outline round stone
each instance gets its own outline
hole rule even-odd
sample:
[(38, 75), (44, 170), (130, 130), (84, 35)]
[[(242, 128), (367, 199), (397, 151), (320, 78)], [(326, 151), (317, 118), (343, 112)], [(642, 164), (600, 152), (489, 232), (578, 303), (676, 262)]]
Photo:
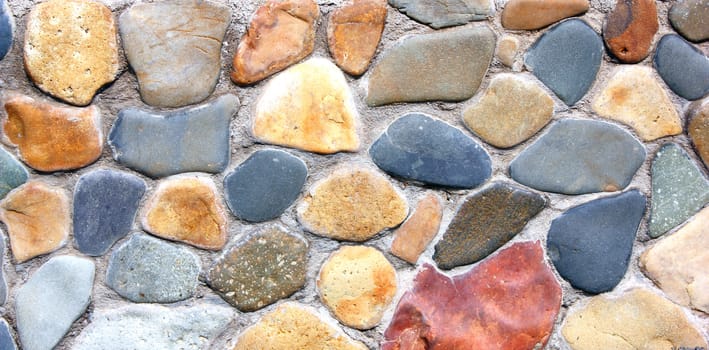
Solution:
[(608, 14), (607, 19), (603, 28), (603, 35), (606, 45), (611, 53), (623, 63), (636, 63), (641, 61), (647, 57), (650, 51), (653, 39), (659, 28), (658, 18), (655, 0), (618, 0), (613, 10)]

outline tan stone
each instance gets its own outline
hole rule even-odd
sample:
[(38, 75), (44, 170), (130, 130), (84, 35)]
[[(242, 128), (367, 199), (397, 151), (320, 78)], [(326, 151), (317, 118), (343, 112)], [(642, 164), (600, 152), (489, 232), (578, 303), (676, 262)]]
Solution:
[(690, 106), (687, 117), (689, 121), (688, 128), (688, 133), (697, 152), (703, 161), (705, 166), (709, 167), (709, 97), (705, 97), (704, 99), (693, 102)]
[(384, 313), (392, 301), (397, 289), (397, 282), (396, 271), (383, 255), (383, 254), (374, 248), (362, 246), (343, 246), (332, 254), (322, 266), (317, 282), (318, 292), (323, 302), (340, 322), (350, 327), (363, 330), (375, 327), (381, 320)]
[(554, 104), (552, 98), (535, 82), (519, 76), (510, 74), (499, 74), (492, 81), (480, 101), (465, 110), (463, 116), (466, 126), (487, 142), (499, 148), (508, 148), (516, 145), (528, 139), (546, 125), (552, 118)]
[(0, 218), (7, 227), (11, 247), (14, 258), (20, 263), (41, 255), (57, 250), (65, 244), (68, 237), (71, 225), (69, 196), (65, 190), (36, 181), (30, 181), (10, 192), (0, 204)]
[(324, 320), (309, 308), (297, 303), (289, 302), (280, 305), (274, 310), (266, 314), (255, 324), (244, 331), (240, 336), (233, 350), (253, 350), (257, 349), (280, 350), (305, 349), (312, 350), (367, 350), (367, 346), (351, 339), (339, 329)]
[(119, 70), (118, 48), (115, 22), (110, 9), (99, 2), (86, 0), (48, 0), (35, 6), (29, 14), (24, 45), (24, 63), (28, 75), (40, 89), (49, 94), (70, 103), (81, 106), (88, 105), (99, 88), (115, 79)]
[(227, 239), (226, 232), (226, 220), (224, 209), (217, 195), (217, 190), (214, 184), (209, 178), (199, 176), (180, 175), (161, 181), (155, 192), (149, 199), (142, 217), (142, 224), (145, 230), (159, 237), (182, 242), (204, 249), (219, 250), (225, 245)]
[(603, 117), (615, 120), (630, 126), (645, 141), (650, 141), (667, 136), (680, 134), (682, 130), (681, 120), (667, 94), (654, 77), (651, 68), (638, 66), (626, 66), (618, 68), (612, 77), (593, 102), (592, 107), (595, 113)]
[(498, 43), (497, 50), (497, 56), (501, 63), (508, 67), (512, 67), (514, 65), (516, 56), (517, 56), (519, 47), (519, 40), (512, 36), (506, 35), (501, 38)]
[(348, 4), (332, 12), (328, 24), (327, 32), (330, 51), (338, 66), (348, 73), (354, 75), (360, 75), (365, 72), (375, 52), (380, 41), (387, 15), (387, 0), (352, 0)]
[(626, 293), (616, 298), (610, 298), (604, 295), (592, 297), (585, 307), (568, 315), (562, 330), (562, 334), (573, 350), (594, 350), (603, 349), (626, 350), (660, 350), (702, 347), (707, 349), (707, 343), (699, 332), (685, 316), (683, 310), (671, 302), (645, 289), (637, 289)]
[(399, 225), (407, 217), (408, 207), (404, 198), (399, 194), (388, 180), (379, 174), (363, 169), (338, 171), (314, 186), (305, 195), (297, 209), (299, 221), (310, 231), (319, 235), (339, 240), (354, 241), (366, 241), (384, 229)]
[(442, 207), (439, 197), (434, 194), (429, 194), (418, 203), (417, 207), (406, 222), (398, 229), (394, 233), (394, 239), (392, 243), (391, 250), (392, 254), (410, 263), (415, 264), (420, 256), (428, 245), (438, 232), (442, 216)]
[(5, 141), (19, 148), (19, 152), (23, 161), (35, 169), (46, 172), (77, 169), (89, 165), (100, 157), (103, 147), (103, 135), (101, 129), (101, 117), (99, 108), (94, 105), (86, 108), (66, 107), (43, 101), (35, 100), (27, 96), (10, 94), (4, 103), (7, 116), (3, 122), (3, 132)]
[(579, 15), (585, 13), (589, 8), (589, 4), (588, 0), (510, 0), (505, 6), (501, 16), (501, 24), (507, 29), (530, 30), (539, 29), (547, 26), (568, 17)]
[(256, 105), (255, 118), (252, 125), (252, 135), (261, 141), (318, 153), (333, 153), (341, 151), (355, 151), (361, 146), (357, 133), (358, 115), (352, 94), (342, 73), (333, 63), (323, 58), (314, 58), (290, 68), (272, 79), (265, 87)]

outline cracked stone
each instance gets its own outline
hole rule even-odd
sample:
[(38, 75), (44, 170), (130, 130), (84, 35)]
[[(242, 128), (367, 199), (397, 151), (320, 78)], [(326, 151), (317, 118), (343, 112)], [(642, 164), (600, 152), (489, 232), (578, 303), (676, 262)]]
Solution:
[(674, 92), (681, 97), (690, 100), (696, 100), (709, 93), (709, 58), (698, 49), (686, 41), (676, 34), (669, 34), (662, 37), (657, 46), (654, 57), (654, 66), (661, 77), (670, 88)]
[(653, 38), (659, 28), (659, 24), (655, 0), (618, 0), (613, 10), (607, 15), (607, 19), (603, 28), (603, 35), (605, 43), (611, 53), (623, 63), (636, 63), (645, 59), (648, 55), (651, 49)]
[(381, 38), (385, 23), (387, 14), (386, 0), (354, 0), (342, 7), (335, 9), (330, 16), (327, 29), (329, 49), (338, 66), (348, 73), (354, 75), (360, 75), (364, 73), (371, 62)]
[(410, 263), (415, 264), (420, 256), (439, 231), (443, 210), (440, 198), (434, 194), (429, 194), (418, 203), (415, 210), (404, 224), (394, 232), (394, 238), (391, 247), (391, 253), (396, 256)]
[[(13, 42), (15, 25), (14, 21), (14, 17), (8, 5), (6, 0), (2, 0), (2, 3), (0, 3), (0, 60), (2, 60), (11, 48)], [(2, 345), (1, 341), (0, 345)]]
[(566, 18), (583, 14), (589, 10), (589, 0), (510, 0), (506, 4), (502, 13), (501, 22), (504, 28), (514, 30), (534, 30), (542, 28)]
[(686, 38), (694, 42), (700, 42), (709, 39), (709, 0), (682, 0), (674, 3), (669, 12), (669, 18), (670, 22), (675, 29)]
[(437, 29), (453, 26), (462, 25), (474, 21), (479, 21), (484, 20), (489, 16), (494, 14), (494, 7), (491, 1), (485, 0), (440, 0), (432, 2), (427, 0), (389, 0), (389, 4), (415, 20), (423, 23)]
[(29, 178), (29, 174), (26, 168), (11, 154), (3, 148), (0, 148), (0, 200), (4, 198), (10, 191), (26, 182)]
[(702, 99), (691, 104), (688, 112), (687, 119), (689, 122), (687, 129), (691, 140), (698, 154), (703, 161), (705, 166), (709, 169), (709, 97)]

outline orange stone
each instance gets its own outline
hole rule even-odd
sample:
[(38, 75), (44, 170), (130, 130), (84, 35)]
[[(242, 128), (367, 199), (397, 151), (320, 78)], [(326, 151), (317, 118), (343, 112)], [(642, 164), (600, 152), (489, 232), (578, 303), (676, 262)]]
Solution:
[(442, 208), (440, 200), (435, 194), (430, 194), (423, 198), (419, 203), (413, 214), (409, 218), (400, 228), (395, 231), (391, 251), (394, 255), (413, 264), (417, 262), (418, 258), (438, 232), (442, 217)]
[(589, 4), (588, 0), (510, 0), (505, 6), (501, 18), (501, 22), (504, 28), (515, 30), (533, 30), (542, 28), (568, 17), (579, 15), (585, 13), (589, 8)]
[(327, 28), (328, 40), (330, 51), (338, 66), (348, 73), (354, 75), (360, 75), (365, 72), (375, 53), (381, 38), (387, 14), (387, 4), (385, 0), (354, 0), (348, 4), (332, 12)]
[(658, 18), (655, 0), (618, 0), (613, 11), (609, 13), (603, 29), (603, 38), (610, 52), (623, 63), (636, 63), (641, 61), (647, 57), (650, 51), (653, 39), (659, 28)]

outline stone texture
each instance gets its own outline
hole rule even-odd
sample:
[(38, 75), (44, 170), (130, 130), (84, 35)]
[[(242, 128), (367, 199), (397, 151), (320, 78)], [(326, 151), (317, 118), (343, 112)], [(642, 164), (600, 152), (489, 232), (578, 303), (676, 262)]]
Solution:
[(354, 99), (343, 74), (333, 63), (324, 58), (313, 58), (291, 68), (272, 79), (264, 88), (256, 106), (251, 131), (252, 135), (260, 141), (317, 153), (328, 154), (343, 151), (357, 151), (361, 143), (357, 134), (358, 114)]
[(623, 66), (618, 69), (595, 98), (592, 105), (594, 112), (603, 117), (618, 121), (632, 127), (642, 140), (649, 141), (664, 137), (682, 133), (682, 122), (673, 104), (665, 91), (653, 76), (652, 68), (637, 66)]
[(69, 330), (75, 320), (79, 318), (86, 310), (89, 305), (94, 278), (95, 268), (93, 262), (88, 259), (65, 255), (54, 257), (35, 271), (27, 282), (17, 290), (15, 301), (16, 323), (23, 350), (44, 350), (54, 348)]
[(550, 130), (516, 157), (510, 165), (510, 177), (523, 184), (542, 191), (569, 194), (581, 194), (604, 191), (613, 192), (625, 188), (645, 159), (646, 151), (642, 144), (626, 131), (614, 125), (604, 122), (589, 120), (563, 119), (552, 126)]
[(410, 113), (395, 120), (370, 148), (369, 153), (373, 160), (381, 169), (394, 176), (427, 184), (450, 187), (467, 188), (475, 188), (487, 180), (491, 174), (491, 160), (486, 151), (474, 140), (460, 130), (442, 121), (420, 113)]
[(636, 63), (645, 59), (648, 55), (650, 51), (653, 39), (659, 28), (659, 24), (655, 0), (617, 0), (615, 7), (607, 16), (603, 29), (603, 35), (605, 43), (609, 50), (620, 62), (627, 63)]
[(514, 30), (533, 30), (542, 28), (566, 18), (583, 14), (589, 9), (589, 0), (510, 0), (506, 4), (501, 17), (501, 22), (504, 28)]
[(513, 245), (462, 274), (450, 277), (437, 271), (430, 265), (425, 264), (416, 277), (411, 290), (406, 292), (399, 303), (388, 328), (384, 334), (383, 350), (412, 349), (442, 350), (447, 349), (524, 349), (543, 348), (551, 334), (561, 302), (561, 289), (551, 270), (544, 262), (543, 251), (539, 243), (526, 242)]
[(151, 177), (162, 177), (185, 172), (198, 172), (218, 173), (224, 171), (228, 165), (230, 156), (230, 134), (229, 127), (231, 119), (239, 109), (239, 99), (229, 93), (202, 105), (165, 113), (148, 111), (135, 108), (130, 108), (120, 111), (108, 138), (108, 142), (117, 161)]
[(17, 262), (21, 263), (33, 258), (56, 250), (65, 244), (69, 234), (71, 225), (69, 197), (63, 189), (47, 185), (37, 181), (31, 181), (10, 192), (0, 204), (0, 219), (6, 225), (13, 255)]
[(397, 288), (397, 278), (396, 271), (380, 251), (370, 247), (360, 246), (343, 246), (329, 256), (321, 268), (317, 281), (318, 292), (322, 301), (339, 321), (345, 325), (361, 330), (373, 328), (378, 324), (395, 296)]
[(364, 344), (350, 339), (342, 330), (337, 328), (310, 309), (297, 303), (290, 302), (281, 304), (272, 311), (266, 314), (254, 325), (246, 329), (240, 336), (233, 350), (248, 350), (259, 349), (282, 350), (300, 349), (317, 350), (366, 350), (367, 348)]
[(702, 100), (696, 101), (690, 105), (687, 117), (689, 121), (688, 127), (687, 127), (690, 138), (698, 154), (701, 158), (708, 169), (709, 167), (709, 98), (705, 98)]
[(397, 102), (452, 101), (461, 101), (472, 97), (478, 89), (488, 69), (494, 53), (496, 40), (495, 35), (485, 24), (481, 26), (468, 26), (439, 32), (409, 36), (384, 51), (369, 76), (366, 104), (376, 106)]
[(410, 263), (415, 264), (420, 256), (439, 231), (443, 210), (440, 198), (434, 194), (429, 194), (418, 203), (415, 210), (404, 224), (394, 232), (394, 238), (391, 247), (391, 253), (396, 256)]
[(703, 41), (709, 39), (709, 0), (685, 0), (674, 3), (669, 12), (669, 18), (670, 22), (674, 28), (687, 39), (696, 42)]
[(416, 20), (437, 29), (445, 27), (461, 25), (473, 21), (485, 20), (487, 16), (494, 14), (494, 8), (492, 2), (488, 0), (441, 0), (437, 1), (419, 0), (389, 0), (389, 4), (397, 8), (403, 13)]
[(603, 50), (603, 42), (597, 33), (584, 21), (577, 19), (572, 19), (563, 22), (553, 27), (546, 32), (530, 47), (525, 56), (525, 65), (534, 75), (548, 87), (566, 104), (571, 106), (577, 103), (587, 92), (595, 80), (600, 67)]
[(230, 249), (212, 265), (207, 277), (209, 286), (217, 292), (223, 299), (243, 312), (250, 312), (255, 311), (291, 295), (303, 287), (306, 281), (306, 276), (308, 249), (307, 243), (303, 238), (288, 234), (280, 230), (273, 228), (248, 237)]
[(496, 182), (477, 193), (465, 199), (453, 218), (446, 231), (437, 244), (433, 258), (441, 269), (449, 269), (463, 265), (471, 264), (485, 258), (501, 247), (522, 231), (528, 222), (546, 207), (546, 200), (539, 194), (506, 183)]
[(387, 14), (386, 0), (353, 0), (332, 12), (328, 21), (327, 34), (330, 53), (339, 67), (346, 72), (353, 75), (360, 75), (365, 72), (375, 53), (381, 38)]
[(6, 196), (11, 190), (25, 183), (29, 179), (29, 174), (25, 167), (13, 156), (3, 148), (0, 148), (0, 200)]
[(600, 296), (593, 297), (585, 307), (570, 314), (561, 330), (564, 337), (572, 350), (623, 349), (684, 349), (707, 348), (707, 343), (699, 332), (686, 317), (679, 307), (665, 299), (645, 289), (636, 289), (616, 297)]
[(518, 51), (520, 44), (518, 39), (512, 36), (506, 35), (501, 38), (498, 43), (497, 48), (497, 56), (499, 61), (508, 67), (512, 67), (518, 54)]
[(49, 0), (36, 5), (29, 14), (25, 35), (24, 48), (24, 61), (26, 72), (38, 88), (50, 95), (72, 104), (82, 106), (89, 105), (98, 89), (115, 79), (119, 71), (119, 59), (116, 26), (110, 9), (100, 2), (87, 0)]
[(668, 86), (679, 96), (689, 100), (695, 100), (700, 98), (709, 93), (709, 58), (696, 48), (676, 34), (669, 34), (662, 37), (657, 46), (654, 57), (654, 65), (656, 70)]
[(143, 100), (148, 104), (161, 107), (179, 107), (204, 101), (213, 91), (219, 79), (222, 42), (231, 19), (229, 7), (215, 2), (196, 0), (174, 0), (150, 3), (137, 3), (122, 13), (119, 20), (121, 37), (126, 56), (138, 79), (140, 93)]
[(100, 256), (106, 253), (114, 243), (128, 234), (133, 224), (140, 201), (146, 190), (146, 183), (138, 177), (128, 173), (105, 169), (100, 169), (83, 175), (78, 181), (75, 187), (73, 201), (73, 232), (76, 246), (82, 253), (92, 256)]
[(368, 170), (354, 168), (335, 172), (312, 187), (297, 207), (298, 220), (309, 231), (322, 236), (338, 240), (353, 241), (366, 241), (384, 229), (394, 227), (403, 222), (408, 213), (408, 206), (405, 200), (385, 177)]
[(551, 97), (533, 81), (514, 74), (498, 74), (493, 79), (484, 94), (478, 102), (466, 109), (463, 114), (463, 119), (467, 127), (488, 143), (498, 148), (510, 148), (528, 139), (550, 122), (553, 114), (554, 103)]
[(271, 149), (257, 151), (227, 175), (224, 180), (224, 193), (226, 202), (232, 213), (240, 219), (252, 222), (262, 222), (277, 218), (298, 198), (305, 182), (308, 170), (305, 164), (301, 159), (283, 151)]
[(246, 34), (242, 37), (233, 60), (233, 69), (231, 73), (231, 79), (238, 84), (251, 84), (259, 81), (303, 59), (313, 51), (316, 27), (316, 23), (320, 17), (319, 8), (316, 2), (312, 0), (268, 0), (254, 14)]
[(552, 222), (547, 239), (547, 250), (552, 262), (561, 276), (575, 288), (591, 293), (597, 294), (612, 290), (625, 275), (630, 259), (637, 230), (645, 212), (646, 200), (644, 195), (635, 189), (615, 196), (597, 199), (569, 209)]
[(36, 170), (47, 172), (76, 169), (89, 165), (100, 157), (103, 147), (103, 136), (101, 128), (101, 114), (99, 108), (95, 106), (84, 108), (67, 107), (17, 94), (12, 94), (5, 102), (4, 107), (7, 115), (3, 122), (3, 129), (4, 137), (8, 143), (19, 148), (19, 153), (22, 160)]
[(161, 181), (145, 206), (141, 220), (143, 228), (151, 234), (164, 238), (189, 244), (199, 248), (213, 250), (221, 250), (227, 241), (225, 213), (215, 185), (209, 177), (186, 175), (180, 175)]
[[(14, 17), (8, 5), (6, 0), (2, 0), (0, 4), (0, 60), (4, 58), (11, 48), (13, 42), (15, 25), (14, 22)], [(2, 345), (1, 341), (0, 345)]]
[(7, 350), (17, 350), (16, 344), (11, 332), (11, 328), (5, 319), (0, 318), (0, 349)]
[[(0, 306), (4, 305), (7, 299), (7, 295), (8, 287), (5, 278), (5, 274), (3, 269), (5, 258), (5, 240), (1, 230), (0, 231)], [(2, 345), (2, 335), (0, 335), (0, 345)], [(4, 349), (2, 346), (0, 349)]]

